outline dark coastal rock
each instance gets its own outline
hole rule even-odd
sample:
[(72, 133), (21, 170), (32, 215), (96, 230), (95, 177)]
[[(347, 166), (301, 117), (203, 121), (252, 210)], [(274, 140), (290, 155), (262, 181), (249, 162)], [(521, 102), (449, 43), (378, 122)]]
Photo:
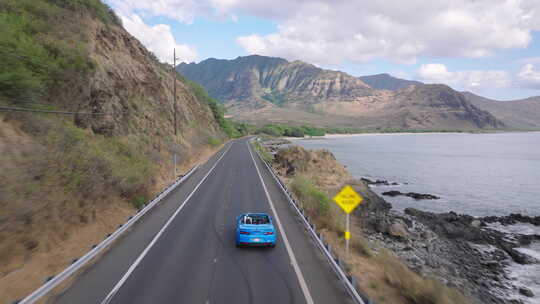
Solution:
[(383, 193), (382, 194), (382, 195), (389, 196), (393, 197), (401, 195), (405, 195), (405, 194), (399, 191), (393, 190), (391, 191), (387, 191)]
[(534, 241), (540, 242), (540, 235), (518, 235), (517, 238), (520, 244), (523, 245), (529, 245)]
[(535, 216), (533, 217), (520, 214), (513, 213), (507, 216), (490, 216), (484, 217), (481, 219), (485, 222), (490, 223), (498, 222), (502, 224), (503, 225), (512, 225), (518, 223), (528, 223), (536, 226), (540, 226), (540, 216)]
[(405, 196), (410, 197), (416, 200), (429, 199), (440, 199), (440, 197), (434, 195), (428, 194), (422, 194), (413, 192), (405, 193), (399, 192), (401, 191), (391, 190), (393, 191), (389, 191), (382, 193), (382, 195), (394, 197), (397, 196)]
[(521, 294), (528, 297), (534, 297), (534, 293), (529, 289), (525, 287), (520, 287), (519, 290), (520, 294)]
[[(460, 237), (466, 227), (470, 227), (474, 217), (463, 217), (454, 213), (448, 213), (441, 216), (431, 213), (415, 213), (415, 209), (409, 209), (408, 215), (393, 211), (382, 214), (372, 214), (371, 216), (379, 219), (379, 225), (372, 231), (365, 233), (368, 239), (394, 252), (414, 271), (424, 276), (434, 277), (449, 286), (453, 286), (472, 298), (479, 299), (475, 303), (511, 303), (506, 299), (502, 298), (501, 294), (492, 291), (504, 288), (508, 290), (513, 288), (508, 279), (504, 277), (505, 273), (504, 266), (508, 256), (501, 248), (479, 245)], [(481, 236), (470, 235), (466, 238), (483, 240)], [(419, 219), (409, 214), (415, 214), (424, 217)], [(444, 224), (444, 228), (437, 228), (442, 223)], [(457, 228), (463, 226), (463, 229)]]
[(361, 178), (362, 181), (369, 185), (383, 185), (387, 186), (394, 185), (399, 185), (398, 183), (394, 182), (390, 182), (386, 180), (380, 180), (378, 179), (374, 181), (367, 178)]
[(442, 213), (438, 214), (430, 212), (421, 211), (413, 208), (407, 208), (404, 212), (409, 215), (413, 216), (420, 221), (429, 227), (439, 235), (451, 239), (460, 239), (479, 244), (485, 244), (494, 246), (506, 252), (516, 263), (523, 264), (529, 264), (538, 262), (533, 258), (514, 249), (520, 245), (520, 241), (514, 242), (509, 241), (504, 233), (498, 231), (487, 229), (482, 229), (480, 225), (472, 225), (473, 222), (479, 220), (469, 215), (461, 215), (454, 212)]

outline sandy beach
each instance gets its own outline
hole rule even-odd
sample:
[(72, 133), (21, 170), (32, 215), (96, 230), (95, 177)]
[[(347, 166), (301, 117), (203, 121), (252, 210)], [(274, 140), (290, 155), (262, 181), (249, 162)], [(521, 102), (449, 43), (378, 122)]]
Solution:
[[(397, 132), (393, 133), (366, 133), (344, 134), (327, 134), (323, 136), (317, 136), (295, 137), (282, 137), (283, 139), (290, 140), (314, 139), (329, 139), (344, 138), (362, 136), (382, 136), (386, 135), (390, 136), (399, 135), (419, 135), (442, 134), (487, 134), (485, 133), (478, 133), (456, 132)], [(540, 133), (540, 131), (529, 131), (525, 133)], [(502, 132), (505, 133), (524, 133), (522, 132)]]

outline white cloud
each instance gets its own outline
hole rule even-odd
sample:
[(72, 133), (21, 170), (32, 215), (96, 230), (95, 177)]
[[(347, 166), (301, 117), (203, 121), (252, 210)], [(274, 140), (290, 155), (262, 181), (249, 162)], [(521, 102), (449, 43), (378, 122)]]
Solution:
[(129, 16), (135, 14), (146, 16), (163, 16), (186, 23), (192, 23), (194, 17), (198, 10), (198, 5), (196, 0), (149, 0), (109, 0), (107, 1), (120, 15)]
[(197, 16), (213, 17), (236, 21), (238, 15), (247, 14), (275, 21), (279, 28), (273, 33), (262, 35), (256, 33), (238, 38), (237, 42), (249, 53), (299, 59), (318, 64), (339, 64), (345, 62), (365, 62), (378, 57), (400, 63), (414, 63), (421, 56), (458, 57), (485, 57), (503, 50), (527, 47), (531, 40), (531, 31), (540, 29), (540, 0), (454, 0), (450, 1), (412, 0), (400, 3), (394, 0), (368, 1), (328, 0), (167, 0), (107, 0), (121, 15), (128, 16), (135, 14), (144, 17), (165, 17), (188, 24), (192, 23)]
[(177, 43), (173, 35), (172, 35), (170, 26), (165, 24), (160, 24), (152, 26), (146, 24), (138, 14), (132, 14), (128, 16), (120, 15), (125, 29), (137, 38), (163, 62), (173, 63), (173, 49), (176, 49), (176, 55), (180, 62), (193, 62), (198, 58), (195, 48), (187, 45)]
[(238, 38), (238, 42), (247, 52), (303, 60), (321, 64), (337, 64), (345, 61), (360, 62), (381, 58), (402, 63), (414, 63), (419, 56), (464, 57), (476, 58), (488, 56), (502, 50), (527, 47), (531, 40), (531, 31), (540, 29), (540, 0), (509, 0), (503, 1), (481, 0), (476, 1), (464, 0), (441, 1), (423, 0), (410, 0), (403, 4), (398, 4), (394, 1), (296, 0), (277, 0), (270, 3), (261, 1), (238, 0), (226, 7), (231, 11), (242, 10), (279, 21), (278, 31), (267, 35), (254, 34)]
[(517, 75), (517, 81), (519, 86), (524, 88), (533, 89), (540, 89), (540, 70), (537, 69), (534, 64), (530, 63), (524, 65), (521, 69)]
[(502, 88), (510, 86), (512, 82), (511, 76), (508, 72), (500, 70), (478, 70), (456, 71), (449, 71), (444, 64), (423, 64), (419, 69), (417, 73), (418, 79), (427, 83), (442, 83), (450, 85), (460, 90), (464, 89), (466, 90), (481, 91), (485, 89), (496, 88)]
[(106, 0), (119, 14), (124, 15), (138, 14), (144, 17), (166, 17), (187, 24), (192, 24), (195, 18), (200, 15), (213, 16), (220, 18), (228, 17), (232, 20), (236, 19), (235, 14), (228, 9), (238, 5), (239, 0)]

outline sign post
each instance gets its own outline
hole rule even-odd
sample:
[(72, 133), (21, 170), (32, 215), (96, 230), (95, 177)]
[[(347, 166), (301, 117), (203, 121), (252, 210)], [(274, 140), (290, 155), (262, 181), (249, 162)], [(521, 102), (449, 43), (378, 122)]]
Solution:
[(363, 200), (362, 196), (359, 195), (351, 186), (347, 185), (341, 189), (341, 190), (333, 199), (337, 205), (341, 207), (346, 214), (346, 229), (344, 233), (344, 237), (346, 241), (346, 257), (348, 260), (349, 252), (349, 242), (351, 234), (350, 233), (350, 214)]

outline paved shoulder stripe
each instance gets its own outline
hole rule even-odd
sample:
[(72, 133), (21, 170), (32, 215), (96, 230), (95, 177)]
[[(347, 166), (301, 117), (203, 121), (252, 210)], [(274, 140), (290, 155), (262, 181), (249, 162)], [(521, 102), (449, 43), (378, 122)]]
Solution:
[(258, 175), (263, 187), (266, 196), (270, 206), (273, 213), (281, 235), (283, 239), (286, 249), (291, 261), (291, 263), (299, 281), (300, 286), (304, 295), (305, 299), (308, 304), (315, 304), (310, 293), (304, 277), (298, 264), (291, 246), (289, 242), (284, 229), (281, 223), (281, 221), (275, 208), (259, 169), (251, 151), (251, 149), (248, 142), (246, 142), (249, 152), (255, 166)]

